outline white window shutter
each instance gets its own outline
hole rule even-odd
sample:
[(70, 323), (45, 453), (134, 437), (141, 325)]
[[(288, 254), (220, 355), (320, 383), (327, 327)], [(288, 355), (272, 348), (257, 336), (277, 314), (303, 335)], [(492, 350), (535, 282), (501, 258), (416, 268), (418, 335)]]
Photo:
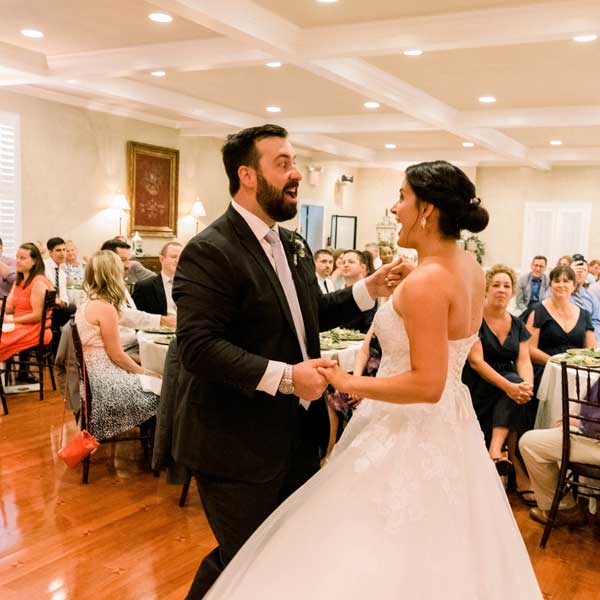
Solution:
[(21, 242), (20, 168), (19, 129), (19, 118), (17, 114), (0, 112), (0, 236), (4, 245), (4, 254), (14, 257), (17, 249)]

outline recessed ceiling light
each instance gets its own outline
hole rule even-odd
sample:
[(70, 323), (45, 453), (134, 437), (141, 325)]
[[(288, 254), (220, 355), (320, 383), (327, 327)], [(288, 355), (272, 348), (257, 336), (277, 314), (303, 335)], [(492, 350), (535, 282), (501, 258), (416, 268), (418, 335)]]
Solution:
[(22, 29), (20, 32), (23, 36), (31, 38), (37, 38), (35, 39), (43, 38), (44, 36), (43, 32), (33, 29)]
[(410, 49), (403, 52), (403, 54), (407, 56), (419, 56), (423, 54), (423, 51), (420, 49)]
[(475, 146), (476, 145), (472, 142), (464, 142), (463, 141), (462, 146), (466, 148), (471, 148)]
[(67, 81), (66, 79), (66, 83), (72, 85), (78, 83), (78, 80), (74, 79), (68, 79)]
[(148, 15), (148, 18), (153, 21), (159, 23), (169, 23), (173, 21), (173, 17), (168, 14), (164, 13), (156, 12), (158, 13), (152, 13)]
[(551, 145), (555, 146), (559, 146), (563, 144), (562, 140), (552, 140), (548, 143)]
[(157, 77), (164, 77), (166, 76), (166, 72), (162, 70), (158, 70), (156, 71), (152, 71), (151, 74), (152, 76)]
[(281, 112), (281, 108), (277, 106), (267, 106), (266, 109), (267, 112), (276, 113), (277, 113)]
[(387, 149), (396, 149), (397, 147), (397, 145), (392, 143), (386, 143), (384, 147)]
[(370, 109), (376, 109), (380, 107), (380, 105), (378, 102), (374, 101), (367, 101), (363, 104), (365, 108)]
[(484, 103), (494, 103), (496, 102), (496, 98), (493, 96), (483, 96), (479, 97), (479, 102)]
[(573, 41), (580, 43), (587, 43), (595, 41), (598, 39), (598, 36), (594, 34), (588, 34), (584, 35), (581, 35), (573, 37)]
[(317, 0), (318, 3), (328, 4), (332, 3), (336, 3), (338, 1), (336, 0)]
[(278, 68), (282, 66), (282, 63), (278, 61), (274, 61), (266, 63), (266, 66), (270, 68)]

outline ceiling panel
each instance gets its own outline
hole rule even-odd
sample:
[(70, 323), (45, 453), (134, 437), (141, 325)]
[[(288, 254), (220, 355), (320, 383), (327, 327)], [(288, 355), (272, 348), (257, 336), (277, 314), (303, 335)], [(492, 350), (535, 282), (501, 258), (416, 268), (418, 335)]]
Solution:
[[(161, 12), (156, 6), (141, 0), (103, 0), (99, 2), (88, 0), (0, 0), (0, 41), (37, 51), (50, 55), (173, 41), (215, 36), (213, 32), (187, 20), (176, 17), (171, 24), (154, 23), (147, 18), (151, 12)], [(46, 35), (41, 39), (29, 39), (19, 33), (22, 28), (39, 29)]]
[(278, 15), (302, 27), (325, 26), (348, 24), (364, 21), (395, 19), (406, 17), (425, 16), (429, 15), (531, 4), (550, 3), (546, 0), (422, 0), (416, 2), (381, 0), (341, 0), (335, 3), (329, 4), (320, 3), (315, 0), (296, 0), (292, 2), (283, 2), (279, 0), (255, 0), (257, 4)]
[[(291, 65), (285, 65), (280, 68), (254, 67), (193, 72), (168, 72), (166, 77), (158, 79), (147, 74), (139, 74), (133, 79), (148, 83), (242, 111), (275, 120), (277, 115), (265, 111), (267, 106), (279, 106), (282, 110), (279, 114), (282, 118), (342, 114), (365, 114), (370, 112), (362, 106), (368, 98)], [(394, 112), (382, 105), (379, 111)]]
[(418, 57), (399, 55), (370, 58), (369, 62), (458, 109), (468, 109), (481, 108), (478, 98), (483, 95), (494, 95), (497, 99), (494, 108), (536, 107), (570, 105), (591, 105), (600, 104), (600, 78), (597, 73), (600, 62), (600, 43), (580, 44), (570, 41), (456, 50), (426, 53)]
[(535, 128), (521, 129), (517, 128), (513, 129), (503, 129), (502, 132), (525, 145), (531, 147), (549, 147), (550, 140), (561, 140), (564, 147), (600, 147), (600, 126), (589, 126), (587, 127), (569, 127)]
[(330, 134), (329, 137), (334, 137), (338, 139), (377, 150), (385, 150), (385, 144), (391, 143), (396, 144), (398, 150), (411, 149), (437, 148), (453, 149), (462, 148), (461, 145), (464, 139), (442, 131), (425, 131), (423, 132), (387, 132), (365, 133), (339, 134)]

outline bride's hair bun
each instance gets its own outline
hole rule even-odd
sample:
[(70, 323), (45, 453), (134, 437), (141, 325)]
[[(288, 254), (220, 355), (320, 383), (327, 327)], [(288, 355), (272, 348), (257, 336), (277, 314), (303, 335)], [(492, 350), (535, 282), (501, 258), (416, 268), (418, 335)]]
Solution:
[(481, 200), (477, 197), (475, 187), (463, 171), (457, 167), (445, 161), (436, 161), (416, 164), (408, 167), (405, 173), (408, 182), (418, 199), (433, 204), (439, 210), (439, 227), (442, 235), (459, 240), (461, 230), (465, 229), (475, 233), (482, 231), (487, 225), (489, 221), (489, 215), (486, 209), (481, 206)]

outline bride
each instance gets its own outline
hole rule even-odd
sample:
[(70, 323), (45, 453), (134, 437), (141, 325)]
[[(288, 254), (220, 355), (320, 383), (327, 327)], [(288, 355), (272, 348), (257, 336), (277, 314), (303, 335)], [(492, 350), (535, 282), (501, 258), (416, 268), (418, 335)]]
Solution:
[(484, 295), (484, 275), (474, 259), (455, 245), (462, 228), (478, 233), (486, 227), (489, 216), (476, 197), (475, 187), (461, 170), (442, 160), (408, 167), (394, 212), (401, 229), (397, 244), (418, 250), (419, 265), (394, 292), (393, 298), (380, 309), (373, 324), (384, 351), (377, 378), (351, 376), (337, 367), (320, 370), (336, 389), (366, 398), (355, 413), (325, 467), (272, 514), (244, 545), (208, 593), (206, 599), (288, 600), (321, 599), (360, 600), (435, 600), (439, 598), (467, 600), (534, 600), (542, 598), (529, 559), (497, 472), (488, 456), (467, 388), (461, 382), (461, 370), (481, 324)]

